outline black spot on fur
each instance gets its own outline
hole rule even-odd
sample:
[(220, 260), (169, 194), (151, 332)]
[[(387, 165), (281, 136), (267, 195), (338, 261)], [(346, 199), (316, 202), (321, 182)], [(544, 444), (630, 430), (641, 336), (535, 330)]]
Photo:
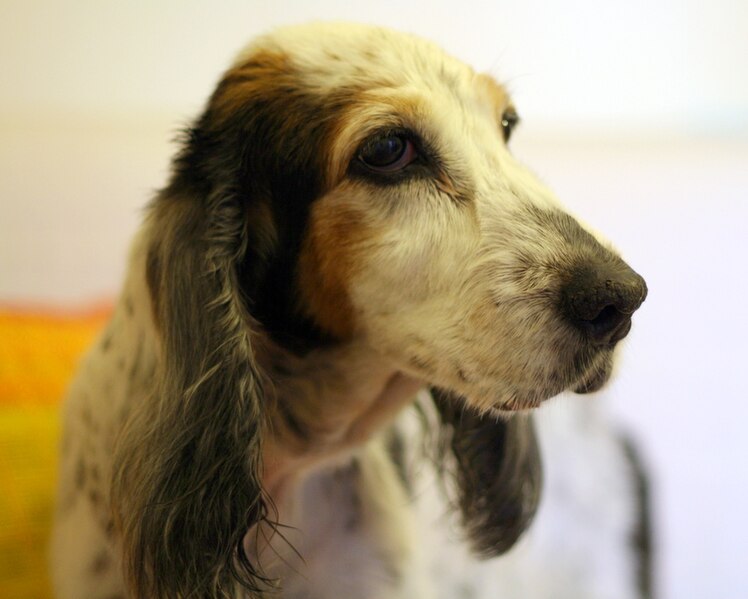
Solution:
[(92, 505), (96, 507), (100, 506), (102, 499), (101, 495), (98, 489), (93, 488), (88, 491), (88, 498)]
[(131, 384), (139, 379), (141, 373), (144, 360), (143, 358), (144, 340), (142, 334), (137, 341), (136, 348), (133, 354), (133, 361), (128, 374), (128, 380)]
[(328, 485), (329, 501), (338, 507), (336, 517), (340, 519), (344, 530), (348, 532), (352, 532), (361, 526), (362, 520), (362, 510), (361, 499), (359, 495), (360, 473), (360, 465), (358, 459), (354, 458), (348, 464), (337, 467), (332, 473)]
[(82, 458), (80, 458), (76, 464), (75, 477), (74, 476), (75, 484), (76, 488), (80, 490), (84, 489), (86, 482), (86, 467), (84, 462)]
[(100, 475), (99, 473), (98, 466), (95, 464), (91, 464), (90, 468), (89, 469), (89, 474), (91, 479), (93, 483), (98, 483), (100, 479)]
[[(94, 420), (92, 412), (88, 403), (85, 403), (81, 410), (81, 420), (83, 424), (88, 430), (91, 433), (95, 435), (99, 430), (99, 426), (96, 420)], [(87, 443), (92, 437), (90, 434), (86, 439)]]
[(109, 516), (103, 523), (102, 527), (105, 535), (107, 539), (113, 539), (115, 534), (115, 528), (113, 520)]
[(101, 575), (107, 572), (112, 567), (112, 558), (107, 550), (101, 550), (94, 558), (91, 564), (90, 569), (91, 573), (95, 575)]
[(108, 352), (111, 347), (113, 339), (113, 330), (110, 326), (105, 332), (101, 340), (100, 345), (101, 350), (105, 353)]
[(387, 443), (386, 448), (398, 475), (398, 476), (406, 491), (411, 495), (412, 489), (412, 482), (406, 461), (406, 452), (405, 441), (401, 432), (393, 427), (388, 431), (387, 438)]
[(432, 374), (434, 373), (434, 365), (432, 361), (427, 359), (420, 356), (413, 356), (409, 358), (409, 363), (414, 367), (423, 373)]

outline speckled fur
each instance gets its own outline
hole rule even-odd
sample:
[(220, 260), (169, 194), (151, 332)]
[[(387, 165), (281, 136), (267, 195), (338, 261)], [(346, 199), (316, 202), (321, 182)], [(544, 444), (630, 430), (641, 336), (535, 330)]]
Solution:
[[(560, 292), (574, 268), (590, 260), (621, 262), (617, 254), (566, 213), (551, 193), (511, 156), (500, 123), (511, 102), (503, 87), (418, 38), (368, 26), (320, 25), (284, 28), (249, 45), (223, 77), (200, 118), (186, 135), (169, 183), (156, 197), (132, 249), (128, 275), (112, 321), (82, 365), (66, 402), (60, 485), (52, 555), (55, 590), (60, 599), (122, 597), (229, 597), (303, 599), (430, 599), (438, 597), (602, 598), (633, 596), (633, 554), (626, 537), (636, 517), (626, 467), (613, 449), (599, 466), (597, 446), (619, 447), (598, 419), (590, 429), (560, 417), (560, 431), (572, 431), (585, 449), (570, 462), (575, 472), (595, 467), (620, 482), (621, 509), (586, 504), (586, 489), (564, 498), (611, 519), (591, 538), (578, 520), (557, 538), (585, 537), (579, 548), (563, 548), (570, 570), (545, 587), (516, 582), (517, 572), (545, 571), (553, 551), (509, 553), (510, 573), (492, 559), (511, 547), (529, 524), (538, 506), (541, 477), (536, 439), (528, 412), (556, 394), (608, 377), (613, 348), (592, 348), (559, 312)], [(360, 168), (359, 148), (370, 135), (399, 127), (417, 134), (424, 159), (399, 180), (376, 179)], [(455, 511), (469, 545), (488, 561), (473, 568), (443, 515)], [(430, 397), (423, 398), (416, 425), (407, 411), (420, 389), (437, 387), (439, 418)], [(601, 547), (611, 552), (612, 574), (587, 559)], [(553, 458), (557, 436), (541, 427), (541, 440), (550, 438), (554, 481), (564, 469)], [(528, 536), (556, 539), (553, 521)], [(443, 449), (435, 465), (421, 451), (435, 443)]]

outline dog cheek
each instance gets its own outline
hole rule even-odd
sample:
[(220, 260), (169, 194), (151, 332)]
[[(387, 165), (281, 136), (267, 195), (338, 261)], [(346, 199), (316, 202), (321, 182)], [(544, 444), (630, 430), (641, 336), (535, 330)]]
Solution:
[[(355, 189), (341, 188), (317, 200), (313, 205), (298, 261), (297, 275), (300, 310), (314, 321), (324, 330), (341, 340), (349, 339), (367, 323), (361, 321), (365, 311), (357, 300), (362, 295), (357, 292), (357, 282), (370, 263), (377, 258), (376, 246), (381, 245), (379, 229), (358, 200)], [(369, 300), (378, 301), (377, 295), (373, 292)]]
[(299, 257), (297, 281), (300, 299), (300, 310), (324, 330), (340, 339), (350, 338), (355, 327), (354, 312), (350, 299), (347, 285), (353, 265), (346, 236), (336, 238), (336, 232), (341, 229), (339, 224), (323, 215), (322, 217), (312, 217), (309, 228), (309, 232), (303, 244)]

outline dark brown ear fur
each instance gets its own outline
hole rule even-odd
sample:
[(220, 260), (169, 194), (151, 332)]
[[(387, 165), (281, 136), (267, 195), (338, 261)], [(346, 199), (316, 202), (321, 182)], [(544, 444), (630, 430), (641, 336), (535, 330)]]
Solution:
[(327, 136), (343, 100), (333, 98), (329, 106), (300, 89), (282, 55), (258, 55), (226, 73), (200, 119), (190, 131), (176, 160), (172, 180), (151, 207), (146, 233), (149, 245), (146, 269), (161, 356), (152, 393), (143, 405), (134, 406), (116, 450), (112, 499), (125, 557), (125, 567), (133, 595), (140, 598), (223, 597), (240, 585), (257, 598), (266, 584), (258, 565), (250, 563), (242, 549), (243, 535), (267, 516), (260, 480), (263, 419), (266, 412), (263, 378), (255, 363), (253, 342), (259, 331), (287, 344), (314, 345), (322, 335), (295, 310), (294, 270), (310, 203), (321, 192)]
[(445, 442), (443, 449), (454, 456), (454, 476), (457, 487), (456, 507), (460, 510), (462, 523), (472, 548), (477, 555), (488, 558), (501, 554), (511, 548), (531, 522), (539, 503), (541, 483), (541, 467), (539, 450), (531, 417), (517, 414), (504, 421), (490, 415), (482, 415), (466, 406), (463, 399), (437, 389), (431, 390), (444, 427)]
[(147, 272), (162, 356), (157, 367), (155, 388), (145, 404), (134, 407), (115, 455), (113, 502), (122, 538), (126, 570), (134, 597), (224, 597), (237, 583), (256, 591), (262, 578), (245, 557), (241, 542), (247, 530), (266, 516), (258, 472), (264, 408), (261, 378), (254, 363), (251, 334), (252, 322), (245, 309), (236, 279), (236, 264), (244, 250), (244, 224), (235, 198), (217, 193), (200, 203), (195, 198), (162, 196), (153, 207), (149, 225), (152, 236), (147, 262)]

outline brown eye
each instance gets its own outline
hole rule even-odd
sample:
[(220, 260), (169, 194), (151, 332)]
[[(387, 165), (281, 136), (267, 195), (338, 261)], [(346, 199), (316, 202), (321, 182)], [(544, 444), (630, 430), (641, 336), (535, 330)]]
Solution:
[(501, 123), (502, 131), (505, 142), (508, 142), (514, 129), (519, 122), (519, 117), (514, 108), (509, 108), (502, 114)]
[(414, 145), (408, 138), (401, 134), (387, 134), (372, 138), (363, 145), (358, 157), (363, 164), (370, 169), (379, 172), (392, 172), (401, 170), (414, 161), (417, 155)]

